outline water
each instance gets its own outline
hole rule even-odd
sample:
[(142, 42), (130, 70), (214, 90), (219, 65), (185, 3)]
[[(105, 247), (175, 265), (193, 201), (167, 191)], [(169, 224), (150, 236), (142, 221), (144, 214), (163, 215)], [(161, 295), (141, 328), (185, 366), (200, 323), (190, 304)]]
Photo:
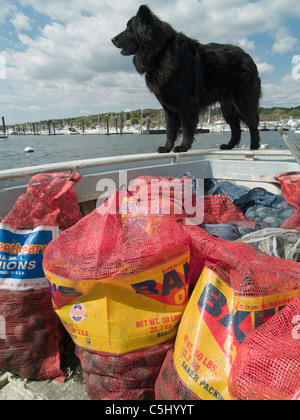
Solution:
[[(158, 147), (164, 145), (165, 141), (165, 135), (150, 135), (127, 134), (123, 135), (79, 135), (71, 136), (67, 135), (49, 136), (45, 135), (37, 136), (11, 136), (7, 139), (0, 139), (0, 170), (24, 167), (77, 160), (146, 153), (155, 153)], [(193, 150), (219, 148), (220, 144), (229, 142), (230, 132), (225, 133), (213, 133), (197, 135)], [(268, 144), (273, 149), (286, 149), (287, 147), (278, 132), (261, 132), (261, 144)], [(243, 132), (242, 137), (241, 146), (245, 145), (249, 148), (250, 140), (250, 136), (248, 132)], [(289, 137), (296, 140), (300, 140), (300, 136), (292, 132), (288, 132)], [(30, 145), (34, 150), (34, 153), (24, 153), (24, 149)]]

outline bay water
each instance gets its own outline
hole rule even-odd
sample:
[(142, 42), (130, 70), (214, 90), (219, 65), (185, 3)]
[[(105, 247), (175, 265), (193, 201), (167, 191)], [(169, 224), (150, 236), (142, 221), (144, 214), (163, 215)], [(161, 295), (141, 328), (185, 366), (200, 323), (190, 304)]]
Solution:
[[(4, 170), (32, 166), (86, 159), (149, 153), (155, 153), (158, 147), (164, 145), (166, 136), (159, 134), (150, 134), (96, 135), (42, 135), (10, 136), (6, 139), (0, 139), (0, 170)], [(230, 132), (218, 133), (199, 134), (195, 136), (195, 141), (192, 150), (211, 149), (218, 149), (220, 145), (229, 141), (230, 137)], [(286, 145), (281, 137), (279, 132), (273, 131), (261, 132), (261, 144), (268, 144), (271, 149), (287, 149)], [(249, 147), (250, 141), (250, 136), (249, 132), (243, 132), (240, 147)], [(300, 135), (290, 131), (288, 134), (290, 138), (300, 142)], [(24, 153), (25, 147), (32, 147), (35, 153)], [(176, 144), (180, 144), (181, 138), (180, 136)]]

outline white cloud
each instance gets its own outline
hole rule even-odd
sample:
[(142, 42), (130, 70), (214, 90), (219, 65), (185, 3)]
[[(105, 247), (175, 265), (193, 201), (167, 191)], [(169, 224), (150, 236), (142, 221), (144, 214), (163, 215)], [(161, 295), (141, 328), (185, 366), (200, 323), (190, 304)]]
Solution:
[(257, 65), (260, 76), (262, 80), (266, 79), (272, 75), (274, 74), (275, 69), (274, 65), (264, 62), (262, 63), (257, 63)]
[[(82, 110), (89, 110), (95, 113), (104, 109), (111, 110), (134, 109), (147, 106), (160, 107), (158, 101), (147, 89), (143, 78), (138, 75), (132, 63), (132, 57), (123, 57), (111, 42), (111, 38), (125, 28), (127, 20), (135, 14), (141, 2), (136, 0), (121, 1), (117, 0), (53, 0), (49, 1), (31, 0), (19, 0), (18, 3), (25, 7), (32, 7), (36, 14), (25, 16), (25, 9), (20, 10), (16, 8), (17, 1), (2, 0), (4, 4), (5, 21), (11, 21), (24, 51), (0, 51), (7, 63), (7, 77), (0, 86), (0, 109), (22, 108), (31, 113), (33, 119), (40, 112), (61, 114), (62, 108), (78, 114)], [(296, 100), (289, 83), (282, 81), (278, 84), (268, 82), (276, 73), (275, 58), (287, 52), (292, 52), (296, 47), (297, 39), (284, 26), (283, 17), (287, 15), (300, 17), (300, 0), (260, 0), (253, 2), (242, 0), (160, 0), (147, 0), (147, 4), (161, 19), (169, 22), (176, 30), (181, 31), (203, 43), (212, 42), (226, 43), (231, 42), (242, 47), (255, 58), (264, 84), (264, 101), (269, 102), (273, 100), (289, 101), (290, 92)], [(273, 40), (272, 55), (262, 54), (253, 36), (266, 33)], [(43, 26), (36, 21), (38, 13), (48, 16), (50, 24)], [(35, 32), (35, 26), (40, 26), (40, 32)], [(0, 25), (4, 22), (2, 14), (0, 18)], [(287, 74), (290, 63), (287, 59)]]
[(282, 55), (288, 52), (289, 52), (293, 51), (297, 42), (297, 39), (289, 35), (287, 30), (284, 28), (279, 28), (275, 36), (276, 41), (273, 46), (272, 49), (273, 52)]
[(31, 25), (30, 20), (27, 16), (22, 13), (17, 13), (11, 20), (12, 23), (17, 31), (26, 30), (30, 30), (32, 29)]
[[(86, 14), (96, 16), (108, 16), (112, 19), (118, 19), (122, 20), (128, 18), (125, 16), (135, 13), (141, 2), (134, 0), (128, 0), (124, 1), (114, 0), (115, 1), (107, 0), (50, 0), (43, 1), (39, 0), (19, 0), (20, 4), (24, 6), (30, 6), (40, 13), (51, 17), (51, 19), (63, 22), (71, 22)], [(116, 20), (113, 25), (116, 26)], [(157, 0), (154, 2), (158, 4)], [(112, 23), (110, 20), (110, 27)]]
[(25, 107), (24, 105), (23, 107), (21, 106), (11, 104), (10, 107), (10, 109), (14, 110), (23, 111), (35, 112), (38, 111), (46, 111), (46, 108), (45, 108), (38, 106), (32, 105)]
[(43, 111), (47, 109), (44, 108), (39, 106), (31, 105), (30, 107), (29, 105), (29, 110), (32, 111)]
[(12, 4), (10, 0), (2, 0), (1, 3), (0, 23), (0, 25), (4, 24), (7, 20), (10, 15), (14, 13), (17, 13), (17, 11), (16, 7)]
[(255, 52), (255, 43), (253, 41), (249, 41), (247, 38), (243, 38), (239, 40), (238, 39), (237, 43), (240, 47), (250, 54), (254, 54)]
[(293, 79), (292, 75), (288, 74), (282, 78), (279, 82), (275, 84), (267, 83), (263, 85), (263, 97), (261, 102), (263, 106), (270, 107), (276, 106), (291, 107), (299, 106), (300, 90), (300, 79), (298, 80)]
[(282, 15), (290, 15), (296, 17), (300, 17), (300, 2), (297, 0), (261, 0), (262, 5), (264, 9), (268, 14), (269, 16), (269, 11), (271, 11), (271, 13), (276, 13)]
[(161, 17), (173, 24), (176, 28), (197, 39), (204, 43), (211, 42), (232, 42), (240, 39), (244, 39), (251, 35), (271, 30), (275, 25), (279, 24), (279, 14), (275, 11), (269, 10), (268, 15), (268, 19), (266, 19), (266, 11), (261, 1), (253, 3), (242, 0), (203, 0), (200, 2), (197, 0), (181, 0), (172, 5), (172, 13), (170, 13), (170, 2), (162, 3), (157, 8)]
[(93, 112), (90, 110), (81, 110), (78, 112), (82, 115), (91, 115)]

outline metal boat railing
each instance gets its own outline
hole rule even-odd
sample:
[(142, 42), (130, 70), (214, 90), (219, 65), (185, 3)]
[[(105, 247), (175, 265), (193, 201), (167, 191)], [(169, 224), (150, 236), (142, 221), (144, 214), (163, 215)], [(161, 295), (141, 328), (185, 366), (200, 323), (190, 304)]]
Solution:
[(292, 153), (288, 150), (277, 150), (265, 149), (254, 151), (247, 149), (242, 149), (225, 151), (209, 149), (203, 150), (196, 150), (181, 154), (172, 153), (166, 154), (153, 153), (143, 154), (129, 155), (72, 161), (27, 167), (3, 170), (0, 171), (0, 181), (12, 180), (19, 178), (27, 178), (39, 173), (68, 172), (79, 172), (84, 169), (93, 168), (103, 168), (113, 165), (117, 165), (158, 161), (165, 161), (166, 164), (177, 164), (183, 161), (189, 161), (195, 158), (201, 159), (208, 158), (226, 159), (231, 158), (248, 160), (272, 158), (281, 159), (293, 159)]
[(257, 151), (246, 149), (238, 149), (227, 151), (207, 149), (203, 150), (195, 150), (180, 154), (163, 154), (153, 153), (80, 160), (4, 170), (0, 171), (0, 220), (9, 212), (20, 195), (25, 192), (30, 178), (36, 174), (60, 172), (71, 173), (76, 172), (82, 175), (81, 181), (75, 185), (79, 203), (87, 203), (97, 199), (104, 194), (109, 195), (109, 191), (99, 190), (99, 183), (109, 181), (114, 183), (117, 189), (124, 184), (124, 173), (128, 183), (141, 176), (149, 176), (176, 177), (182, 176), (188, 172), (198, 179), (205, 179), (212, 178), (251, 183), (256, 186), (265, 186), (274, 183), (274, 177), (277, 173), (287, 171), (299, 171), (300, 167), (289, 150), (283, 150), (261, 149)]

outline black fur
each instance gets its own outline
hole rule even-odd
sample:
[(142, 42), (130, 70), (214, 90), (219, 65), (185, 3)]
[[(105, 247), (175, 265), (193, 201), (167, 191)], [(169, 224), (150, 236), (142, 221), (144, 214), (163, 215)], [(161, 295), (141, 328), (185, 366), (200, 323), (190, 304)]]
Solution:
[(165, 146), (158, 149), (159, 153), (166, 153), (172, 150), (181, 126), (183, 130), (183, 138), (181, 146), (174, 147), (174, 152), (186, 152), (191, 148), (200, 112), (210, 105), (219, 102), (225, 119), (230, 126), (232, 134), (229, 143), (221, 146), (221, 150), (233, 148), (240, 143), (241, 133), (240, 122), (244, 121), (249, 127), (251, 138), (251, 149), (258, 150), (260, 142), (258, 127), (259, 122), (258, 107), (261, 94), (261, 84), (256, 65), (248, 54), (238, 47), (232, 45), (216, 44), (215, 43), (204, 45), (176, 31), (167, 23), (163, 22), (151, 12), (147, 6), (141, 6), (135, 16), (129, 20), (126, 30), (112, 39), (113, 44), (121, 50), (121, 55), (134, 55), (134, 64), (138, 72), (146, 75), (146, 83), (148, 87), (155, 95), (165, 110), (167, 126), (167, 140)]

